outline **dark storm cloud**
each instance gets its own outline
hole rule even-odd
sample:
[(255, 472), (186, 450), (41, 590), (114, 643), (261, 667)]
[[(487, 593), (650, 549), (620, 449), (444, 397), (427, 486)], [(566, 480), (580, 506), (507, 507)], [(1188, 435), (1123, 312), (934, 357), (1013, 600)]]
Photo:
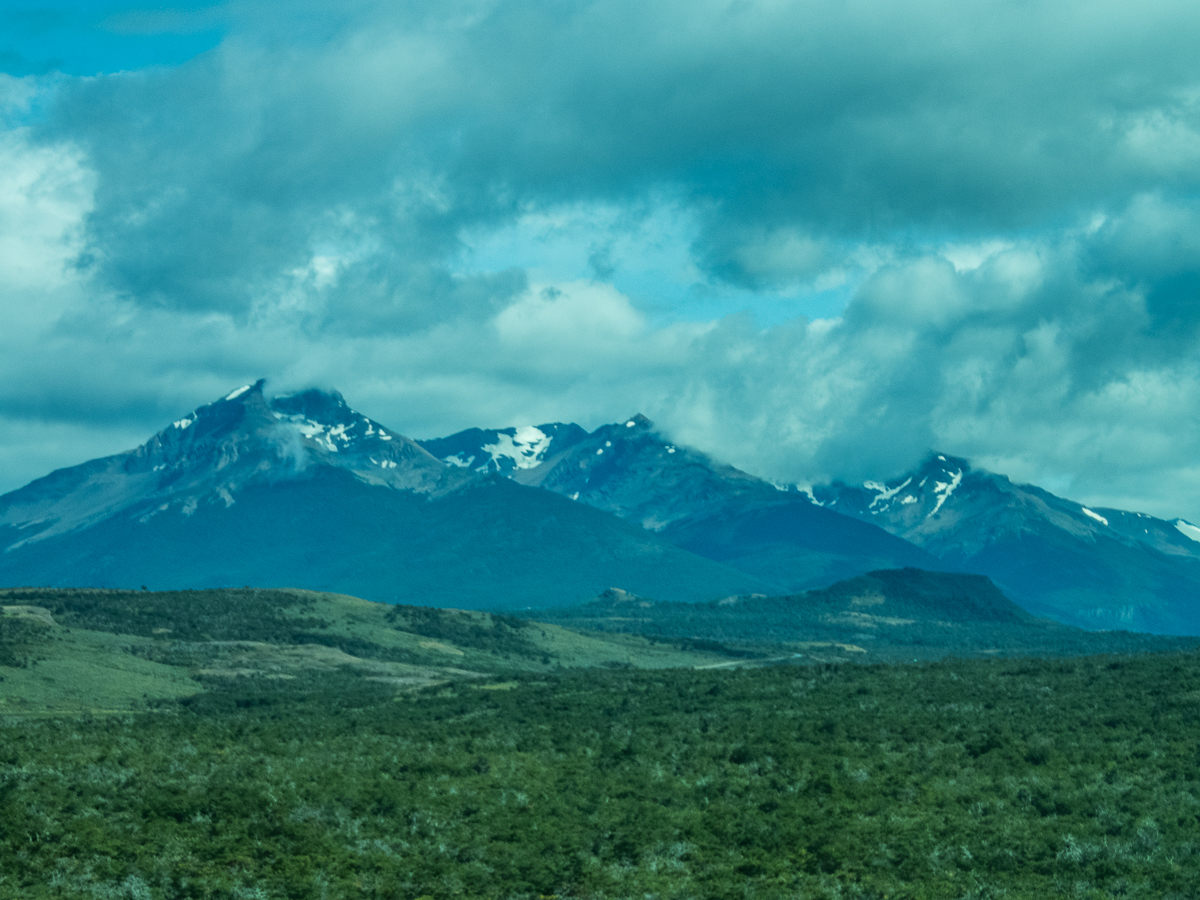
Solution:
[[(301, 267), (318, 244), (342, 239), (339, 223), (351, 216), (376, 270), (383, 266), (397, 320), (407, 328), (422, 318), (412, 308), (430, 295), (442, 314), (471, 303), (420, 274), (411, 285), (402, 273), (437, 265), (455, 250), (460, 230), (503, 220), (529, 204), (636, 199), (652, 188), (676, 191), (702, 218), (699, 259), (713, 275), (750, 286), (811, 275), (835, 262), (840, 243), (1048, 228), (1149, 190), (1194, 191), (1198, 178), (1195, 47), (1200, 37), (1200, 14), (1181, 4), (875, 3), (523, 3), (467, 5), (442, 15), (413, 7), (360, 7), (328, 23), (328, 41), (289, 43), (276, 32), (249, 15), (221, 48), (179, 68), (81, 83), (61, 101), (56, 132), (85, 142), (101, 177), (91, 228), (97, 263), (116, 287), (143, 303), (240, 310), (281, 272)], [(799, 242), (808, 253), (765, 255), (761, 245)]]

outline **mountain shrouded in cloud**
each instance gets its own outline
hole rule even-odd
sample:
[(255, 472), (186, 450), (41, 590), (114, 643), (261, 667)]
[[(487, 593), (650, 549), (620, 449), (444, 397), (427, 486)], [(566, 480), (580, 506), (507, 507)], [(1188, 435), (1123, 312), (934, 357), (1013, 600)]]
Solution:
[[(34, 45), (14, 18), (0, 61), (0, 207), (0, 467), (5, 491), (56, 467), (126, 449), (172, 413), (219, 395), (224, 385), (269, 372), (276, 391), (337, 383), (370, 415), (417, 435), (449, 434), (470, 426), (577, 420), (589, 428), (642, 408), (676, 439), (779, 481), (864, 480), (906, 471), (934, 448), (1091, 503), (1200, 520), (1200, 228), (1200, 76), (1194, 62), (1200, 10), (1178, 2), (1068, 4), (813, 2), (523, 2), (301, 4), (284, 11), (253, 1), (161, 13), (119, 3), (93, 26), (111, 37), (77, 58), (67, 30), (55, 55), (53, 17)], [(68, 22), (74, 6), (49, 3)]]
[(0, 497), (0, 583), (188, 588), (256, 584), (331, 590), (371, 599), (452, 607), (537, 608), (581, 602), (610, 586), (672, 602), (722, 599), (741, 594), (793, 594), (873, 571), (898, 567), (984, 573), (1023, 608), (1073, 625), (1195, 635), (1200, 627), (1200, 527), (1100, 506), (1094, 509), (937, 453), (904, 478), (804, 490), (772, 484), (663, 436), (641, 414), (588, 432), (575, 424), (556, 423), (501, 429), (469, 429), (446, 438), (415, 442), (351, 408), (339, 393), (313, 390), (267, 399), (260, 381), (233, 390), (171, 422), (134, 450), (60, 469)]

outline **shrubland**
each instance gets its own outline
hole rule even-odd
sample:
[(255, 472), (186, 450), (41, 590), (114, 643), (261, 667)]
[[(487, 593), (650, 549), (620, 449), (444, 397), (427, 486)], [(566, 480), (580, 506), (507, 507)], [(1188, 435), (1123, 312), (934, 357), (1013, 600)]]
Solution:
[(573, 670), (516, 671), (405, 690), (350, 667), (302, 670), (290, 678), (196, 676), (205, 690), (120, 716), (8, 717), (0, 727), (0, 897), (736, 898), (1191, 898), (1200, 890), (1200, 655), (1170, 653), (1054, 659), (949, 660), (909, 665), (781, 665), (748, 669)]

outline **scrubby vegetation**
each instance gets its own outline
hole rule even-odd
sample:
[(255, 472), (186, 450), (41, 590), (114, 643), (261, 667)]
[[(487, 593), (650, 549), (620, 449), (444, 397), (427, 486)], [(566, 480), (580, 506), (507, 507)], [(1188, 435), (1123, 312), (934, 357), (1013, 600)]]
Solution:
[(196, 590), (152, 592), (123, 590), (25, 588), (0, 591), (0, 600), (9, 604), (24, 604), (46, 608), (60, 625), (98, 631), (154, 637), (169, 635), (171, 639), (189, 641), (242, 640), (276, 641), (289, 640), (296, 634), (328, 627), (328, 622), (313, 614), (317, 595), (307, 592), (276, 590)]
[(514, 675), (486, 684), (464, 681), (407, 693), (346, 671), (314, 672), (292, 679), (214, 679), (208, 691), (130, 718), (8, 719), (0, 728), (0, 897), (396, 897), (907, 898), (1196, 897), (1200, 890), (1200, 655), (1171, 654), (1058, 660), (962, 660), (910, 666), (781, 666), (748, 670), (598, 671)]
[(494, 613), (486, 614), (459, 612), (450, 615), (443, 609), (414, 606), (395, 606), (384, 617), (394, 628), (458, 645), (498, 653), (534, 655), (541, 655), (542, 651), (530, 638), (531, 622), (516, 617)]
[(30, 617), (4, 613), (0, 610), (0, 667), (26, 667), (29, 663), (31, 654), (35, 653), (46, 641), (47, 627), (44, 623)]

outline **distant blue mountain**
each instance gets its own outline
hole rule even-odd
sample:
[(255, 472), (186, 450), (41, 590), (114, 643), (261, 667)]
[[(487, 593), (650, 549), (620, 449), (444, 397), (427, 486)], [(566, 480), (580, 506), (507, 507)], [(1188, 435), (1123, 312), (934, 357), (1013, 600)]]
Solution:
[(1183, 520), (1167, 521), (1144, 514), (1104, 508), (1090, 509), (1034, 486), (1013, 484), (1007, 477), (971, 467), (967, 460), (934, 453), (916, 470), (889, 480), (869, 481), (860, 487), (838, 483), (813, 489), (816, 499), (828, 509), (878, 525), (931, 553), (942, 566), (989, 575), (1009, 596), (1030, 611), (1087, 628), (1124, 629), (1175, 634), (1200, 634), (1200, 530)]
[[(804, 494), (782, 491), (768, 482), (663, 438), (645, 416), (637, 415), (622, 422), (601, 427), (589, 434), (574, 425), (542, 425), (523, 433), (556, 436), (535, 442), (540, 449), (506, 471), (517, 483), (546, 489), (626, 519), (686, 550), (739, 569), (789, 592), (813, 588), (875, 569), (911, 566), (938, 568), (940, 564), (933, 556), (873, 525), (818, 507)], [(462, 459), (491, 459), (494, 432), (471, 431), (420, 444), (436, 454), (450, 447)]]

